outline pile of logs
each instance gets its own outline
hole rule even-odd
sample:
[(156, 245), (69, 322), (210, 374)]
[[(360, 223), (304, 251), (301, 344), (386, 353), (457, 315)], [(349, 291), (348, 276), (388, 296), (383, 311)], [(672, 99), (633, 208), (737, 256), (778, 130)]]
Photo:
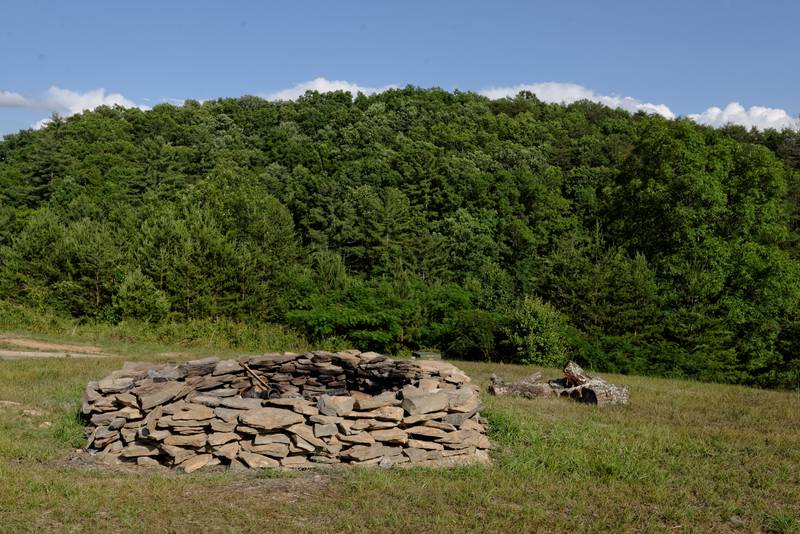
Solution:
[(542, 382), (542, 375), (539, 371), (519, 381), (511, 383), (505, 381), (492, 373), (490, 380), (489, 393), (499, 396), (510, 395), (528, 398), (555, 397), (568, 397), (583, 403), (593, 404), (601, 407), (610, 405), (627, 404), (629, 400), (629, 392), (628, 387), (608, 383), (601, 378), (588, 375), (583, 369), (571, 360), (565, 367), (563, 378)]

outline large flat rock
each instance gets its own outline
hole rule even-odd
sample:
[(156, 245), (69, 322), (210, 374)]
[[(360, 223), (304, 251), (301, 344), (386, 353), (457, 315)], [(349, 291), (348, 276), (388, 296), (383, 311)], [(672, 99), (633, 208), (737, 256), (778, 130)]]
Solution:
[(149, 410), (159, 405), (164, 404), (174, 399), (183, 389), (186, 384), (176, 381), (171, 381), (157, 382), (150, 380), (146, 380), (138, 386), (130, 391), (138, 397), (142, 410)]
[(290, 410), (268, 407), (263, 407), (243, 412), (239, 417), (239, 421), (244, 425), (257, 429), (270, 430), (288, 427), (299, 423), (303, 423), (305, 419), (302, 415)]

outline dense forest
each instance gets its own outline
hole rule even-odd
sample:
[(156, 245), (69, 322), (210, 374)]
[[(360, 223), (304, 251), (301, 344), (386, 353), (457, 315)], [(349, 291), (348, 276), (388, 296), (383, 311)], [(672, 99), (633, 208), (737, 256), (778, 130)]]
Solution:
[(769, 386), (800, 388), (800, 133), (702, 127), (688, 120), (630, 113), (585, 101), (566, 106), (545, 104), (529, 93), (493, 101), (475, 94), (409, 87), (371, 96), (312, 92), (293, 102), (272, 102), (254, 97), (156, 106), (150, 111), (106, 107), (64, 119), (56, 116), (46, 128), (7, 135), (0, 143), (0, 302), (102, 323), (136, 320), (152, 324), (221, 317), (237, 321), (288, 325), (315, 343), (338, 343), (391, 352), (432, 347), (450, 356), (555, 365), (570, 357), (595, 370), (664, 375)]

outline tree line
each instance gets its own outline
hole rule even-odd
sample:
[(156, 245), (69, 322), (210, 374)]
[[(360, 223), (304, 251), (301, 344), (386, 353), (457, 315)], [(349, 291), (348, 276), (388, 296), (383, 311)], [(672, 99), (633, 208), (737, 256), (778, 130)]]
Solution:
[(475, 94), (409, 87), (371, 96), (310, 92), (293, 102), (271, 102), (255, 97), (156, 106), (150, 111), (104, 107), (6, 136), (0, 144), (0, 300), (85, 320), (113, 323), (132, 319), (154, 323), (218, 317), (291, 326), (312, 341), (393, 352), (434, 347), (449, 356), (559, 365), (568, 356), (595, 370), (674, 376), (769, 386), (800, 387), (800, 133), (702, 127), (690, 121), (628, 112), (585, 101), (566, 106), (543, 103), (530, 93), (493, 101)]

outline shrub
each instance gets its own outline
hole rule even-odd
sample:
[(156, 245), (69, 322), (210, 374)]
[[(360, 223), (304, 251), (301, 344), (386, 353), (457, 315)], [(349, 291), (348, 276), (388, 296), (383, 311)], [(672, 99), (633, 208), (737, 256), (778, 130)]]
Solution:
[(475, 309), (458, 310), (446, 337), (446, 344), (445, 355), (450, 358), (471, 359), (490, 361), (498, 357), (498, 343), (501, 336), (502, 316), (497, 313)]
[(517, 303), (511, 311), (502, 330), (505, 339), (501, 343), (501, 350), (512, 359), (521, 363), (552, 367), (561, 366), (568, 357), (569, 351), (566, 336), (567, 326), (565, 318), (554, 307), (537, 297), (526, 297)]
[(119, 314), (126, 319), (141, 319), (147, 321), (157, 322), (166, 316), (170, 309), (169, 299), (165, 293), (157, 288), (151, 280), (137, 269), (125, 276), (114, 299), (115, 306)]

